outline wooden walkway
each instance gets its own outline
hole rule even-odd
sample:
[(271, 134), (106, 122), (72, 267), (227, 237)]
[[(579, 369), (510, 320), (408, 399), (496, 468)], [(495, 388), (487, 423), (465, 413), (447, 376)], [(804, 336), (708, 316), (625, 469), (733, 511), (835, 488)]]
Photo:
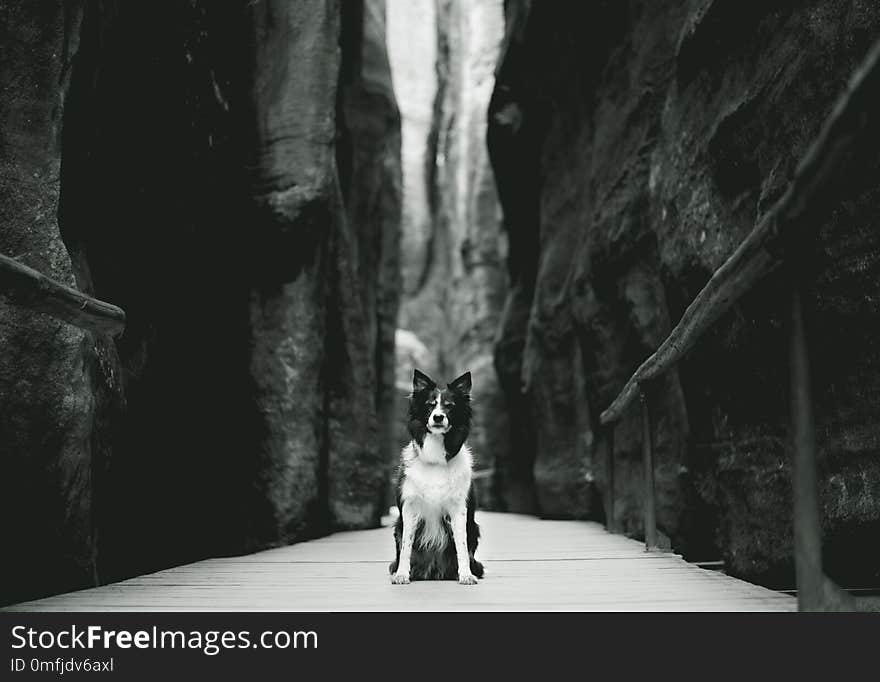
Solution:
[(6, 610), (31, 611), (126, 610), (267, 610), (280, 611), (533, 610), (672, 611), (796, 611), (796, 599), (688, 563), (673, 553), (645, 553), (643, 544), (605, 531), (600, 524), (574, 521), (546, 521), (524, 516), (477, 512), (484, 536), (476, 555), (486, 564), (486, 577), (476, 586), (461, 586), (454, 582), (418, 582), (402, 586), (390, 585), (387, 567), (394, 550), (390, 528), (340, 533), (321, 539), (240, 557), (210, 559), (108, 585), (11, 606)]

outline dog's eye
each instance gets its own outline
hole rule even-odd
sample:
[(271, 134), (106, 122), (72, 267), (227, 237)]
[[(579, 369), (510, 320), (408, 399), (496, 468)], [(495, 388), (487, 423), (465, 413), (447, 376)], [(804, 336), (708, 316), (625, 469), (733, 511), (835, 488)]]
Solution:
[(444, 402), (443, 405), (444, 408), (449, 409), (453, 407), (454, 407), (454, 403), (450, 402)]

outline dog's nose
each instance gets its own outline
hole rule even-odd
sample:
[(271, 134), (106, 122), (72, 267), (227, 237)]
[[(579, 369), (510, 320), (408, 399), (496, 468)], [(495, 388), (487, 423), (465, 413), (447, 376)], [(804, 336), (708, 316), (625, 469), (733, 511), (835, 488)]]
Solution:
[(445, 416), (437, 414), (439, 415), (433, 415), (433, 419), (435, 423), (442, 423)]

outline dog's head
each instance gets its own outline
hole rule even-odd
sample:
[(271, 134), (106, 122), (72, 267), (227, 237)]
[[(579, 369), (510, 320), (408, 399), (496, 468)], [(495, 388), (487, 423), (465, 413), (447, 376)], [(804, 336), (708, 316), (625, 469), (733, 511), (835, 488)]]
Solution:
[(471, 413), (470, 406), (471, 376), (470, 372), (466, 372), (442, 389), (424, 373), (415, 368), (413, 376), (413, 384), (410, 402), (410, 420), (412, 425), (416, 423), (430, 433), (445, 434), (454, 428), (459, 429), (469, 427)]

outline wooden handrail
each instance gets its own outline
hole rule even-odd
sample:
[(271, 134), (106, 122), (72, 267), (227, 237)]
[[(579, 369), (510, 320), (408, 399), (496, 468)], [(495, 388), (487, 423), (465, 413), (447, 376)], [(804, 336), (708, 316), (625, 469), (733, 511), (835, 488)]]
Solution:
[(657, 349), (633, 374), (611, 404), (600, 416), (600, 423), (607, 424), (616, 421), (639, 394), (639, 384), (654, 379), (675, 365), (717, 319), (759, 280), (774, 270), (783, 262), (786, 245), (796, 227), (806, 224), (815, 228), (841, 186), (836, 177), (858, 152), (855, 144), (871, 125), (871, 119), (880, 109), (880, 41), (878, 41), (851, 79), (847, 90), (838, 101), (816, 140), (811, 144), (800, 163), (786, 192), (768, 211), (735, 251), (715, 273), (688, 307), (679, 322)]
[(647, 388), (653, 380), (676, 364), (716, 320), (759, 280), (788, 260), (792, 276), (792, 300), (790, 393), (793, 449), (792, 460), (794, 550), (799, 610), (853, 610), (855, 600), (824, 573), (821, 554), (821, 519), (816, 470), (815, 432), (810, 385), (808, 347), (800, 291), (805, 268), (792, 248), (796, 226), (802, 230), (798, 237), (819, 225), (840, 198), (843, 173), (861, 155), (877, 155), (877, 139), (860, 149), (858, 145), (880, 112), (880, 41), (876, 42), (850, 81), (847, 91), (840, 97), (818, 136), (805, 153), (784, 195), (771, 207), (747, 237), (715, 273), (684, 312), (683, 317), (658, 348), (631, 376), (620, 393), (599, 418), (606, 434), (609, 490), (609, 530), (614, 531), (613, 481), (614, 455), (614, 425), (637, 395), (641, 395), (643, 408), (642, 441), (645, 481), (643, 508), (646, 550), (659, 550), (654, 493), (653, 427)]
[(16, 305), (53, 316), (83, 329), (115, 336), (124, 332), (126, 318), (124, 311), (119, 307), (89, 296), (78, 290), (65, 285), (7, 256), (0, 254), (0, 295)]

